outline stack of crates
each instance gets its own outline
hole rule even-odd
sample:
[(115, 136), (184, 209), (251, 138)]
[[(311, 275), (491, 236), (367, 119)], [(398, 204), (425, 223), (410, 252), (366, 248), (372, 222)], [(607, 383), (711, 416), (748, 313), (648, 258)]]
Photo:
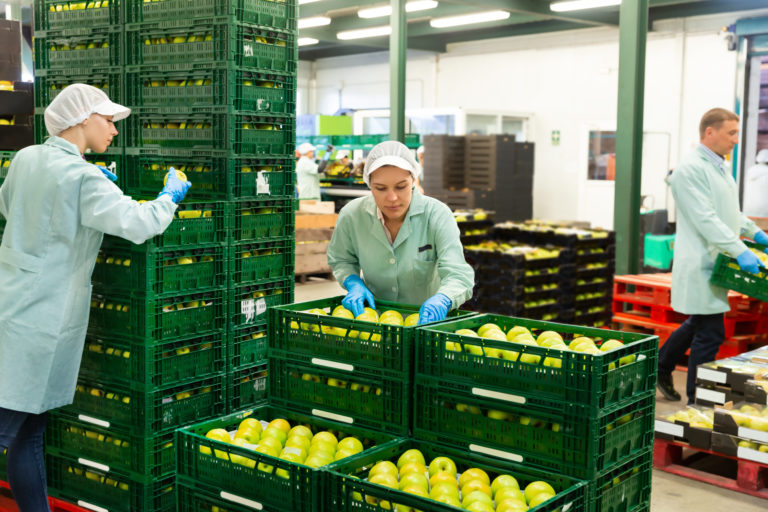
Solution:
[[(476, 453), (517, 462), (526, 466), (588, 481), (590, 511), (621, 510), (650, 511), (650, 495), (658, 337), (494, 315), (479, 315), (474, 317), (425, 327), (417, 331), (414, 393), (413, 434), (416, 438), (448, 447), (463, 448)], [(612, 341), (613, 349), (591, 353), (495, 340), (488, 337), (467, 336), (466, 328), (478, 332), (485, 324), (494, 324), (505, 333), (526, 328), (535, 337), (546, 331), (558, 332), (567, 344), (577, 337), (590, 336), (598, 348), (611, 339), (622, 341), (623, 345)]]

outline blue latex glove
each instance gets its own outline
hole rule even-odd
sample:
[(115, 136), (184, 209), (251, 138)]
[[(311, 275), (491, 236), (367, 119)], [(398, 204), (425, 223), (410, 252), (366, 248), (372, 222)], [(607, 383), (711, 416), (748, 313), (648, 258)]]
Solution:
[(452, 305), (452, 299), (441, 293), (437, 293), (425, 301), (422, 305), (419, 311), (419, 318), (418, 325), (439, 321), (445, 319)]
[(328, 161), (334, 149), (332, 145), (328, 145), (325, 152), (323, 156), (323, 160), (326, 161)]
[(99, 169), (110, 181), (115, 182), (117, 181), (117, 175), (112, 172), (109, 168), (103, 166), (97, 165)]
[(741, 270), (755, 274), (758, 274), (764, 266), (757, 256), (749, 249), (741, 253), (737, 258), (737, 262)]
[[(762, 245), (767, 246), (768, 246), (768, 234), (767, 234), (763, 231), (759, 231), (759, 232), (755, 234), (754, 239), (755, 242)], [(764, 252), (768, 253), (768, 247), (764, 248)]]
[(171, 167), (167, 175), (167, 181), (164, 188), (158, 196), (159, 197), (164, 194), (168, 194), (176, 204), (180, 203), (184, 198), (187, 192), (192, 185), (190, 181), (181, 181), (178, 177), (175, 169)]
[(371, 308), (375, 309), (374, 296), (366, 286), (361, 278), (357, 275), (351, 275), (342, 283), (348, 292), (342, 301), (342, 305), (353, 313), (356, 317), (363, 313), (366, 301)]

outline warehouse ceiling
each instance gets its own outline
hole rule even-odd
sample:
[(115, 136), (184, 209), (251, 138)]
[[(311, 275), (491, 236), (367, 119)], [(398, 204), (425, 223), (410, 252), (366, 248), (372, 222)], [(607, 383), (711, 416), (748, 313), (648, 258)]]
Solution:
[[(437, 0), (430, 3), (436, 7), (407, 13), (408, 27), (408, 48), (438, 52), (444, 52), (447, 44), (452, 43), (600, 26), (618, 26), (619, 6), (588, 9), (568, 12), (555, 12), (550, 9), (551, 0)], [(386, 50), (389, 44), (388, 35), (349, 40), (341, 40), (337, 34), (347, 31), (389, 26), (389, 16), (363, 18), (357, 13), (362, 9), (389, 6), (389, 1), (339, 0), (300, 0), (299, 13), (300, 20), (319, 17), (330, 18), (330, 25), (299, 29), (300, 43), (306, 38), (318, 41), (312, 44), (300, 46), (299, 59), (307, 60)], [(767, 0), (650, 0), (650, 24), (657, 20), (765, 8)], [(490, 11), (501, 11), (499, 20), (473, 24), (439, 28), (432, 27), (439, 19)], [(419, 5), (431, 4), (420, 0)]]

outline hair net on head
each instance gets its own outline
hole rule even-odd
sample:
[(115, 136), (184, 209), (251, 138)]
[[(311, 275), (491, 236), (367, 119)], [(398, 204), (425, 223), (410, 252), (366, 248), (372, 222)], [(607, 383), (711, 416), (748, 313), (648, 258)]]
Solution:
[(338, 150), (335, 157), (338, 161), (344, 158), (348, 158), (350, 156), (350, 152), (347, 150)]
[(759, 163), (768, 163), (768, 149), (764, 149), (759, 152), (758, 153), (756, 157), (756, 162)]
[(300, 144), (297, 149), (297, 152), (301, 155), (305, 155), (315, 150), (315, 146), (314, 146), (310, 143), (307, 142)]
[(417, 156), (424, 154), (425, 149), (423, 145), (419, 146), (416, 152), (417, 154)]
[(370, 187), (370, 175), (378, 169), (384, 166), (394, 166), (410, 172), (415, 179), (418, 179), (420, 172), (420, 166), (413, 156), (413, 152), (403, 144), (397, 141), (385, 141), (375, 146), (368, 155), (364, 169), (363, 178), (366, 184)]
[(78, 83), (70, 85), (63, 89), (49, 105), (45, 110), (44, 115), (45, 123), (48, 133), (55, 137), (68, 128), (79, 124), (95, 113), (107, 116), (113, 116), (113, 121), (118, 121), (128, 117), (131, 111), (126, 107), (112, 102), (102, 90), (92, 86)]

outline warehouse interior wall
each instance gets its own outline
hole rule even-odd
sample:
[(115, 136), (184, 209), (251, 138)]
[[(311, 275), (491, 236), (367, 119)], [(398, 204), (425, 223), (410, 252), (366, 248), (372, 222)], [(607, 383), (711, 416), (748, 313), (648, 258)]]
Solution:
[[(462, 107), (468, 109), (534, 112), (530, 137), (536, 145), (536, 170), (534, 186), (534, 217), (553, 219), (584, 220), (608, 228), (613, 226), (613, 183), (587, 181), (587, 140), (589, 129), (616, 129), (618, 66), (618, 30), (608, 27), (454, 44), (441, 54), (412, 51), (408, 53), (406, 93), (406, 108)], [(742, 18), (768, 15), (768, 9), (741, 13), (657, 21), (648, 37), (646, 70), (645, 127), (654, 157), (644, 169), (643, 195), (651, 195), (654, 208), (672, 207), (663, 179), (667, 171), (665, 161), (673, 168), (678, 159), (698, 143), (698, 123), (702, 114), (711, 107), (735, 108), (737, 53), (729, 50), (720, 30)], [(378, 53), (325, 59), (299, 63), (299, 113), (334, 114), (339, 108), (378, 109), (389, 107), (389, 74), (388, 53)], [(560, 131), (559, 146), (552, 143), (552, 131)]]

